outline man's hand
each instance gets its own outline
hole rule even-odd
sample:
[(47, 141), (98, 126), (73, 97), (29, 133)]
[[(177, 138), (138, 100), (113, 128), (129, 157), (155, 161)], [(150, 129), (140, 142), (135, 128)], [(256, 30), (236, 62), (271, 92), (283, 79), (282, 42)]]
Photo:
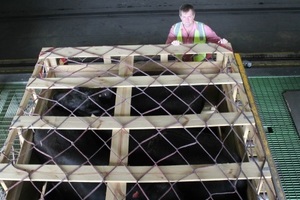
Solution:
[(229, 42), (224, 38), (221, 39), (217, 42), (220, 44), (227, 44)]
[(176, 40), (172, 41), (171, 44), (175, 46), (178, 46), (182, 43), (180, 41)]

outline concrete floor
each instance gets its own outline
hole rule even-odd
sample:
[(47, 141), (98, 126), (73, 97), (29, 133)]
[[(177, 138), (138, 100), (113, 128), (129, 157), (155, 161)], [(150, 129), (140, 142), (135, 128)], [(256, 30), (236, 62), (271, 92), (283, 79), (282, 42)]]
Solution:
[[(23, 59), (36, 59), (42, 47), (54, 46), (54, 47), (77, 46), (114, 45), (123, 44), (155, 44), (164, 43), (171, 25), (179, 21), (178, 8), (183, 1), (154, 0), (150, 1), (142, 0), (92, 1), (69, 0), (63, 1), (45, 1), (31, 0), (27, 2), (3, 1), (0, 10), (0, 24), (1, 28), (0, 35), (1, 42), (0, 51), (0, 61)], [(300, 2), (291, 0), (282, 1), (274, 0), (257, 0), (249, 1), (231, 0), (225, 1), (217, 0), (212, 2), (195, 0), (191, 0), (190, 3), (194, 5), (197, 11), (196, 20), (204, 22), (213, 28), (220, 36), (228, 39), (233, 45), (235, 52), (249, 53), (266, 52), (299, 52), (300, 36), (300, 25), (298, 21), (300, 17)]]

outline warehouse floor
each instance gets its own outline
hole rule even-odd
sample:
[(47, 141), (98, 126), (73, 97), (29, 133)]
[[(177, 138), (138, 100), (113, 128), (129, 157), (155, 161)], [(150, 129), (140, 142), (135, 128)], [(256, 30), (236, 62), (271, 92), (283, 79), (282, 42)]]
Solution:
[[(291, 90), (300, 90), (300, 75), (295, 76), (255, 76), (249, 77), (250, 83), (262, 123), (265, 129), (266, 134), (271, 152), (277, 168), (281, 183), (287, 199), (299, 199), (300, 195), (299, 191), (300, 187), (298, 174), (300, 173), (299, 168), (300, 159), (299, 154), (300, 143), (299, 136), (295, 125), (299, 125), (299, 121), (293, 119), (290, 113), (284, 97), (284, 92)], [(293, 112), (299, 112), (299, 107), (295, 110)]]

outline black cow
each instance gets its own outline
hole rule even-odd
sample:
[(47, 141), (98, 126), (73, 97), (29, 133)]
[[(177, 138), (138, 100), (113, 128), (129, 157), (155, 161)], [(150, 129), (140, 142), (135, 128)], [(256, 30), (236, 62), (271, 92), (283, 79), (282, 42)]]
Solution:
[(106, 115), (112, 115), (114, 110), (115, 100), (115, 89), (98, 89), (84, 88), (75, 88), (71, 90), (56, 90), (52, 98), (51, 102), (52, 106), (56, 107), (53, 112), (58, 115), (65, 115), (72, 114), (78, 116), (89, 116), (93, 115), (97, 116)]
[[(240, 157), (235, 153), (218, 138), (216, 128), (190, 128), (188, 129), (176, 129), (154, 130), (145, 130), (131, 131), (132, 139), (130, 149), (132, 153), (129, 157), (129, 165), (136, 165), (140, 166), (147, 165), (181, 165), (204, 164), (216, 164), (241, 162)], [(213, 199), (246, 199), (247, 185), (246, 181), (228, 181), (196, 182), (162, 183), (154, 184), (140, 184), (129, 192), (129, 199), (143, 200), (148, 198), (151, 199), (209, 199), (210, 197)], [(137, 149), (137, 144), (141, 145)], [(153, 193), (153, 191), (159, 191)]]
[[(240, 158), (226, 147), (216, 134), (217, 130), (206, 128), (195, 128), (191, 129), (137, 130), (130, 132), (130, 140), (128, 164), (133, 166), (207, 164), (234, 162), (240, 162)], [(35, 148), (42, 162), (71, 165), (108, 165), (110, 148), (111, 131), (54, 130), (49, 131), (45, 130), (35, 130), (34, 138)], [(131, 111), (131, 116), (158, 115), (169, 115), (194, 114), (201, 113), (204, 103), (203, 91), (206, 87), (198, 86), (189, 87), (160, 87), (132, 88)], [(227, 199), (244, 199), (246, 192), (246, 183), (239, 181), (213, 181), (215, 182), (171, 183), (157, 183), (127, 184), (127, 199), (137, 200), (148, 199), (162, 199), (166, 200), (173, 199), (216, 199), (220, 198)], [(113, 116), (116, 96), (116, 89), (98, 89), (76, 88), (72, 90), (58, 90), (54, 93), (48, 110), (42, 115), (67, 116)], [(45, 199), (105, 199), (106, 183), (53, 183), (51, 188), (46, 192)]]
[[(35, 155), (44, 163), (62, 165), (109, 165), (110, 145), (111, 131), (72, 130), (46, 130), (38, 129), (34, 131)], [(87, 199), (92, 200), (105, 199), (105, 195), (106, 187), (105, 183), (96, 184), (92, 183), (65, 183), (48, 183), (48, 192), (46, 192), (45, 199), (70, 199), (74, 200), (78, 199)], [(47, 115), (61, 116), (67, 113), (56, 106), (51, 108)]]

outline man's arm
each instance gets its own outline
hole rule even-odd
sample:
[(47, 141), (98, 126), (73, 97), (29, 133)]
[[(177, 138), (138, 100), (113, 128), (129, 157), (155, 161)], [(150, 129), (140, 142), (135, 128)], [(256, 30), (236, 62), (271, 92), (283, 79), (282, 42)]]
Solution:
[(177, 37), (174, 33), (174, 25), (173, 25), (170, 30), (166, 41), (166, 44), (170, 44), (175, 40), (177, 40)]
[(209, 26), (205, 25), (204, 24), (204, 28), (206, 35), (206, 42), (209, 43), (209, 42), (212, 43), (216, 43), (223, 47), (224, 47), (229, 50), (233, 51), (231, 46), (225, 38), (220, 38)]

